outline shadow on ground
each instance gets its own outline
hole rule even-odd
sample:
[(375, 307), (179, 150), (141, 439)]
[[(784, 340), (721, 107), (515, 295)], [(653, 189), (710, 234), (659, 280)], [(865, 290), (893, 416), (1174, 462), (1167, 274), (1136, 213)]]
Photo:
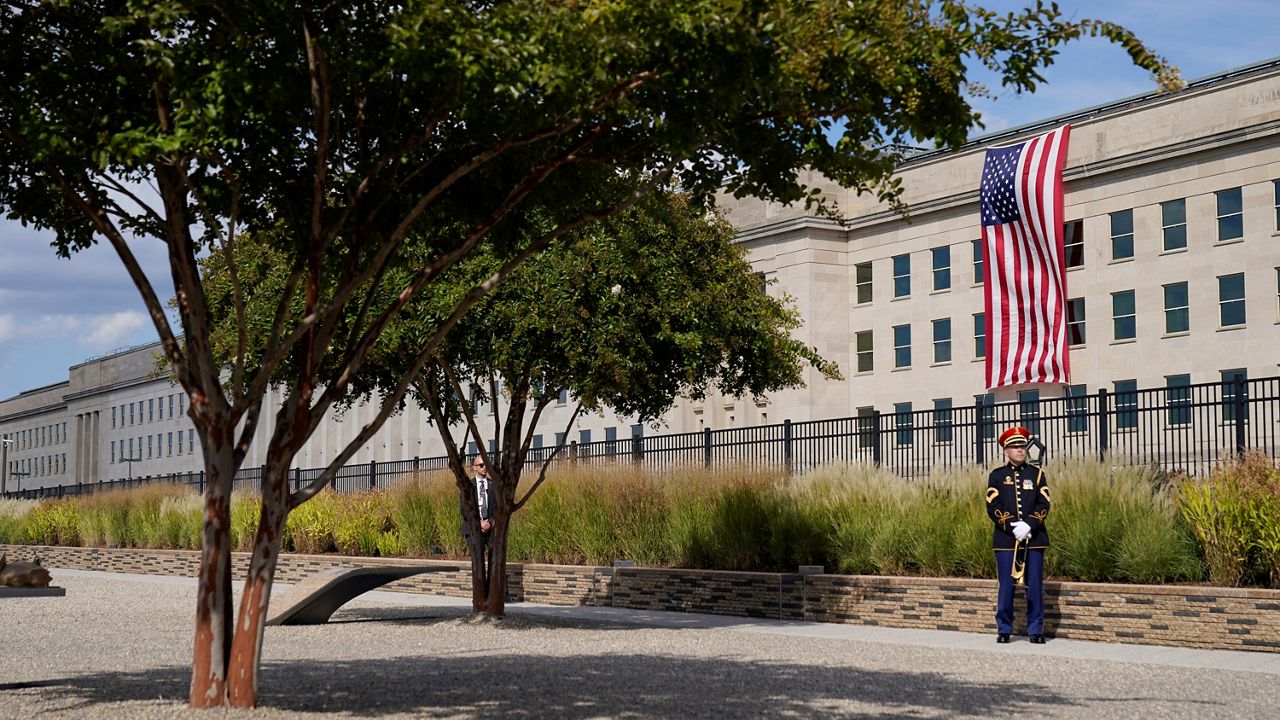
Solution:
[[(1078, 702), (1025, 682), (975, 683), (933, 673), (862, 670), (850, 668), (631, 655), (546, 657), (502, 654), (457, 656), (445, 659), (401, 657), (375, 662), (330, 662), (296, 661), (265, 663), (261, 680), (261, 705), (295, 713), (345, 713), (374, 718), (399, 713), (430, 716), (460, 714), (484, 718), (519, 717), (588, 718), (615, 715), (631, 717), (712, 716), (807, 716), (826, 711), (848, 717), (970, 715), (1052, 714), (1052, 706), (1077, 706)], [(108, 703), (165, 698), (185, 698), (190, 677), (188, 668), (166, 667), (141, 672), (99, 673), (0, 687), (0, 699), (18, 685), (40, 686), (40, 695), (65, 710)]]

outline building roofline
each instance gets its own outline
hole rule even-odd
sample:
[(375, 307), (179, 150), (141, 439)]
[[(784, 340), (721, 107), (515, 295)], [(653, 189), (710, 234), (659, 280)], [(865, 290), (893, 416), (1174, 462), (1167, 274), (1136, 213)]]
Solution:
[(1066, 123), (1093, 119), (1139, 106), (1152, 104), (1185, 94), (1202, 90), (1242, 78), (1280, 70), (1280, 55), (1263, 61), (1192, 80), (1181, 90), (1170, 92), (1158, 90), (1131, 96), (1060, 115), (972, 138), (956, 148), (940, 148), (919, 153), (903, 159), (899, 167), (906, 167), (1014, 139), (1018, 137), (1050, 129)]
[(100, 355), (90, 357), (79, 363), (69, 366), (68, 371), (72, 370), (79, 367), (135, 352), (151, 347), (158, 347), (162, 345), (161, 341), (158, 340), (127, 347), (119, 348)]

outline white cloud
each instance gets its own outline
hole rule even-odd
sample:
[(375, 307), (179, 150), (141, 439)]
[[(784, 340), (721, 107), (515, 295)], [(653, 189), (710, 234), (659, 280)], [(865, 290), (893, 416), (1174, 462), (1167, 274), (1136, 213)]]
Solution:
[(95, 317), (90, 325), (91, 332), (78, 338), (78, 342), (83, 346), (96, 350), (108, 350), (129, 342), (148, 322), (147, 316), (140, 312), (128, 311)]
[(8, 341), (12, 336), (14, 331), (15, 325), (11, 314), (0, 315), (0, 342)]

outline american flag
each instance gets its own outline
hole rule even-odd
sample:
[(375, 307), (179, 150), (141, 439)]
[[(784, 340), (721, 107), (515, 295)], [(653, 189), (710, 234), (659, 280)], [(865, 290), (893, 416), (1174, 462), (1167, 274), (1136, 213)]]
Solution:
[(1022, 383), (1069, 383), (1062, 213), (1063, 197), (1061, 176), (1067, 149), (1070, 126), (1065, 126), (1015, 145), (986, 150), (980, 193), (982, 237), (985, 249), (986, 386), (990, 389)]

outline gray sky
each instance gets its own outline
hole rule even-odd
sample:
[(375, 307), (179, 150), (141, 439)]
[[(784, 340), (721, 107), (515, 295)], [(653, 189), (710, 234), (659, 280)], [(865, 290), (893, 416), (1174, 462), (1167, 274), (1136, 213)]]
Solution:
[[(66, 379), (68, 366), (122, 347), (153, 341), (157, 338), (139, 297), (114, 253), (99, 245), (68, 260), (58, 258), (50, 247), (50, 236), (0, 219), (0, 398)], [(1059, 2), (1065, 14), (1077, 17), (1104, 17), (1134, 30), (1151, 48), (1179, 66), (1186, 80), (1214, 74), (1280, 55), (1273, 30), (1280, 26), (1280, 3), (1275, 0), (1228, 0), (1224, 2), (1128, 0)], [(976, 102), (987, 128), (974, 134), (999, 131), (1153, 90), (1153, 82), (1146, 73), (1132, 66), (1123, 50), (1104, 41), (1087, 39), (1067, 47), (1046, 74), (1047, 82), (1032, 95), (1014, 96), (993, 86), (1000, 97)], [(155, 242), (139, 242), (134, 249), (160, 294), (167, 299), (172, 293), (164, 248)], [(1020, 4), (1006, 0), (982, 2), (993, 9), (1012, 9)], [(989, 81), (984, 74), (974, 74), (975, 79)]]

